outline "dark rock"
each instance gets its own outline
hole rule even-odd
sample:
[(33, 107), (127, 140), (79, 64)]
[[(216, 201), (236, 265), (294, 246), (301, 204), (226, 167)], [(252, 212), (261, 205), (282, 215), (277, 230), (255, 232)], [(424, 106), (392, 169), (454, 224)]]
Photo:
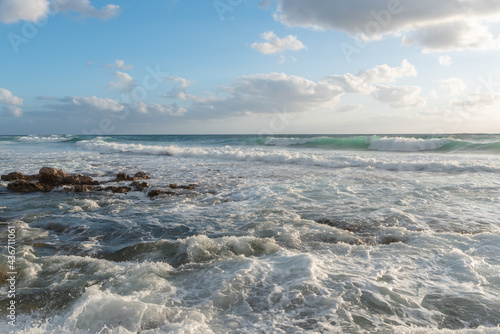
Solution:
[(74, 192), (92, 192), (96, 191), (96, 187), (93, 185), (75, 185), (74, 190)]
[(181, 189), (192, 190), (196, 188), (197, 186), (196, 184), (182, 185), (171, 184), (170, 183), (169, 188), (174, 189)]
[(101, 190), (108, 191), (110, 191), (114, 193), (126, 193), (132, 190), (132, 188), (130, 187), (119, 187), (109, 186)]
[(77, 174), (78, 175), (74, 175), (66, 177), (62, 180), (62, 184), (65, 185), (98, 185), (100, 181), (96, 181), (91, 177), (85, 175)]
[(108, 182), (116, 182), (129, 181), (133, 181), (134, 179), (134, 178), (130, 176), (125, 173), (121, 172), (122, 173), (118, 173), (115, 179)]
[(53, 186), (50, 185), (31, 182), (24, 180), (16, 180), (15, 182), (9, 183), (7, 188), (12, 191), (19, 192), (27, 193), (28, 192), (48, 192), (52, 190)]
[(150, 179), (149, 174), (147, 173), (142, 172), (138, 172), (134, 175), (133, 180), (137, 180)]
[(146, 182), (141, 182), (135, 181), (130, 184), (130, 186), (135, 188), (133, 189), (136, 191), (142, 191), (146, 188), (148, 188), (151, 186)]
[(12, 172), (6, 175), (2, 175), (1, 178), (2, 181), (9, 181), (22, 180), (33, 181), (38, 180), (39, 176), (38, 174), (36, 175), (25, 175), (19, 172)]
[(166, 195), (176, 195), (176, 193), (171, 191), (164, 191), (156, 189), (154, 189), (149, 192), (147, 196), (151, 198), (153, 198), (157, 196), (165, 194)]
[(64, 179), (68, 177), (68, 174), (67, 174), (61, 169), (52, 168), (48, 167), (44, 167), (40, 169), (39, 174), (39, 181), (40, 183), (49, 185), (54, 186), (59, 186), (64, 184)]

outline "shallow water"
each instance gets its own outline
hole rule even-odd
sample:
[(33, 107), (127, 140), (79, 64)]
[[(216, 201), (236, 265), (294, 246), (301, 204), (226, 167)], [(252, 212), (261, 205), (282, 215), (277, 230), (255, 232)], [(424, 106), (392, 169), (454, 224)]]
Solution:
[[(16, 322), (14, 329), (5, 322), (0, 325), (1, 332), (32, 333), (248, 333), (499, 333), (500, 315), (500, 222), (500, 153), (494, 144), (500, 141), (496, 135), (462, 135), (439, 138), (399, 136), (281, 136), (262, 138), (251, 136), (116, 136), (112, 137), (42, 136), (4, 137), (0, 140), (0, 174), (16, 171), (34, 175), (42, 165), (62, 168), (69, 173), (85, 173), (99, 180), (111, 180), (117, 172), (135, 173), (141, 171), (150, 172), (152, 188), (167, 187), (170, 183), (183, 184), (196, 183), (199, 187), (176, 196), (147, 197), (145, 191), (125, 194), (54, 192), (41, 194), (17, 194), (6, 191), (6, 181), (0, 184), (0, 237), (2, 241), (1, 267), (6, 272), (8, 226), (15, 226), (17, 243)], [(0, 304), (8, 306), (7, 286), (3, 284)]]

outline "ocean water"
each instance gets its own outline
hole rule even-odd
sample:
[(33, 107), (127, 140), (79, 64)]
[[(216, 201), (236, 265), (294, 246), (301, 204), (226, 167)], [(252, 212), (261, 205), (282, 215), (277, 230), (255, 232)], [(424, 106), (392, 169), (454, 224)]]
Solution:
[[(476, 135), (408, 136), (323, 136), (319, 135), (239, 136), (0, 136), (0, 175), (15, 171), (33, 175), (43, 166), (62, 168), (69, 173), (84, 173), (100, 180), (111, 180), (119, 171), (131, 174), (141, 171), (150, 173), (152, 188), (165, 189), (170, 183), (181, 184), (197, 183), (197, 189), (149, 199), (146, 192), (131, 192), (126, 194), (54, 192), (21, 194), (6, 191), (7, 182), (0, 182), (0, 292), (0, 333), (500, 333), (500, 135)], [(15, 227), (16, 269), (15, 299), (8, 297), (9, 286), (5, 279), (8, 268), (7, 246), (10, 228)], [(16, 325), (8, 325), (10, 300), (16, 301)]]

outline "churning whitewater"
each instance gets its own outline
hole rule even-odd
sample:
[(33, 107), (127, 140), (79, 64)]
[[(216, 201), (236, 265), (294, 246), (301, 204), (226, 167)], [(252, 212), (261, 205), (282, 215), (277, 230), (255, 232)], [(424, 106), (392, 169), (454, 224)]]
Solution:
[[(119, 173), (149, 172), (150, 189), (121, 194), (109, 192), (73, 192), (60, 188), (50, 192), (18, 193), (7, 190), (8, 181), (0, 182), (0, 262), (1, 333), (500, 333), (500, 166), (500, 135), (378, 136), (277, 135), (273, 136), (228, 135), (224, 136), (0, 136), (1, 176), (15, 171), (35, 175), (42, 166), (60, 168), (69, 173), (82, 173), (104, 182)], [(10, 297), (8, 240), (15, 230), (15, 297)], [(173, 184), (197, 184), (193, 190), (148, 197), (147, 190), (167, 188)], [(15, 325), (9, 324), (9, 302), (15, 300)]]

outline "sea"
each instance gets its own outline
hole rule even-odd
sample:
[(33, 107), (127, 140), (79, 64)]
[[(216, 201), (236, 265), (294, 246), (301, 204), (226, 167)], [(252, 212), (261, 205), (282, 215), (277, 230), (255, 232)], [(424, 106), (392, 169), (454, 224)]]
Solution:
[[(149, 189), (120, 194), (109, 192), (73, 192), (61, 188), (48, 193), (15, 193), (7, 190), (7, 182), (0, 182), (0, 333), (377, 333), (500, 333), (500, 134), (455, 134), (451, 135), (118, 135), (106, 136), (52, 135), (0, 136), (0, 175), (16, 171), (35, 175), (42, 166), (61, 168), (66, 172), (85, 174), (102, 181), (114, 179), (117, 173), (149, 172)], [(197, 184), (196, 188), (149, 198), (148, 191), (153, 189), (168, 190), (170, 184)]]

